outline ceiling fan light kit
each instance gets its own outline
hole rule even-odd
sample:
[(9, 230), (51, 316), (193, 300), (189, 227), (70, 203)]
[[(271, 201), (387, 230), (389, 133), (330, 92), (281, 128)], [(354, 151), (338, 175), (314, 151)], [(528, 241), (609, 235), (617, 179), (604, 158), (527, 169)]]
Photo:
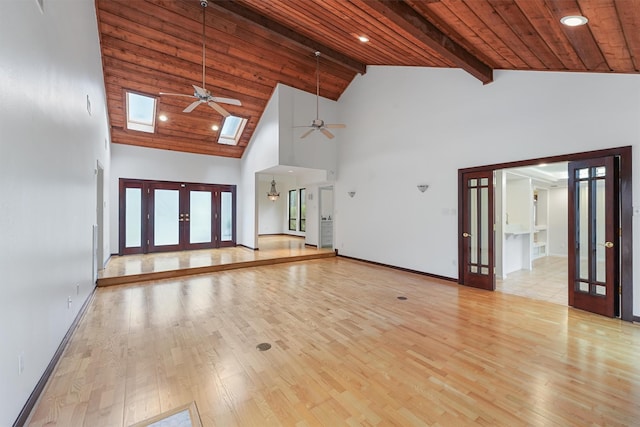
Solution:
[(320, 85), (319, 78), (320, 74), (319, 65), (319, 60), (321, 53), (318, 51), (315, 52), (316, 60), (316, 118), (312, 122), (310, 126), (304, 126), (310, 128), (300, 136), (301, 140), (305, 138), (315, 131), (319, 131), (329, 139), (333, 139), (334, 135), (327, 129), (347, 128), (345, 124), (327, 124), (323, 120), (319, 118), (319, 89)]
[(203, 12), (202, 21), (202, 86), (192, 85), (194, 89), (193, 95), (160, 92), (160, 95), (188, 97), (196, 99), (182, 111), (185, 113), (190, 113), (201, 104), (206, 104), (216, 111), (224, 117), (229, 117), (231, 114), (223, 107), (219, 104), (225, 104), (238, 106), (242, 105), (240, 101), (236, 99), (213, 96), (211, 92), (206, 87), (206, 38), (205, 34), (206, 24), (206, 9), (208, 6), (208, 0), (201, 0), (200, 3)]

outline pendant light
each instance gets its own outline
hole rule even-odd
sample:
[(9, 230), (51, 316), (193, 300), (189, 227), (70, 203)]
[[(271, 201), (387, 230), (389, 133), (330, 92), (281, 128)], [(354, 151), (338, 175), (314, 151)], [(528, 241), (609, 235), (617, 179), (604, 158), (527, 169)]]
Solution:
[(269, 192), (267, 194), (268, 198), (272, 201), (276, 201), (279, 197), (279, 192), (277, 192), (276, 187), (276, 183), (274, 179), (272, 179), (271, 183), (271, 187)]

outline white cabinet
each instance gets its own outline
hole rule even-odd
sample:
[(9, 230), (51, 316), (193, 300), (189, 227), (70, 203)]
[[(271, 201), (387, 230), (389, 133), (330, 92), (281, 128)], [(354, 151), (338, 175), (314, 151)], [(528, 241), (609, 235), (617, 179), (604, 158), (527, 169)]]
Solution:
[(501, 253), (500, 260), (497, 266), (497, 273), (499, 277), (506, 278), (508, 274), (520, 270), (531, 270), (533, 260), (549, 255), (548, 238), (549, 190), (541, 186), (530, 177), (505, 171), (499, 175), (498, 185), (501, 187), (496, 204), (497, 219), (499, 223), (496, 227), (502, 238), (498, 243)]
[(325, 248), (333, 246), (333, 220), (321, 220), (320, 229), (320, 248)]

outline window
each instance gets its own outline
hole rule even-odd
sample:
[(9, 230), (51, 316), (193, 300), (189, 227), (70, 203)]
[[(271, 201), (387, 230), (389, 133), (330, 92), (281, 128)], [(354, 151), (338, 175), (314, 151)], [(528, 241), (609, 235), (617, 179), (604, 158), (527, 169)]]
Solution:
[(237, 145), (245, 126), (247, 122), (247, 119), (235, 116), (229, 116), (224, 119), (224, 121), (218, 140), (218, 144), (233, 145)]
[(126, 91), (126, 98), (127, 129), (151, 133), (154, 133), (155, 127), (156, 106), (157, 104), (155, 97), (148, 96)]
[(297, 195), (298, 195), (297, 190), (289, 190), (289, 231), (297, 231), (297, 206), (298, 208)]
[(306, 189), (303, 188), (299, 190), (300, 196), (300, 212), (299, 231), (304, 232), (306, 231)]

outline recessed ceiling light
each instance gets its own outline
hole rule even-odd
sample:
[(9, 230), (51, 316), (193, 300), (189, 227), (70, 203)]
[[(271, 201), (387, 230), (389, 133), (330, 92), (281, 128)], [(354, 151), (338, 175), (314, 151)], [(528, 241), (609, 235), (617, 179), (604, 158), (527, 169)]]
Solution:
[(288, 173), (293, 173), (293, 170), (288, 170)]
[(168, 119), (169, 118), (165, 115), (163, 114), (159, 116), (159, 120), (163, 122), (166, 122)]
[(219, 126), (217, 125), (212, 125), (211, 129), (214, 131), (218, 131), (219, 130)]
[(365, 43), (369, 42), (369, 38), (363, 35), (359, 35), (361, 36), (358, 36), (358, 38), (361, 42)]
[(586, 24), (588, 21), (587, 17), (576, 15), (572, 16), (566, 16), (562, 18), (560, 20), (562, 24), (572, 27), (579, 26)]

